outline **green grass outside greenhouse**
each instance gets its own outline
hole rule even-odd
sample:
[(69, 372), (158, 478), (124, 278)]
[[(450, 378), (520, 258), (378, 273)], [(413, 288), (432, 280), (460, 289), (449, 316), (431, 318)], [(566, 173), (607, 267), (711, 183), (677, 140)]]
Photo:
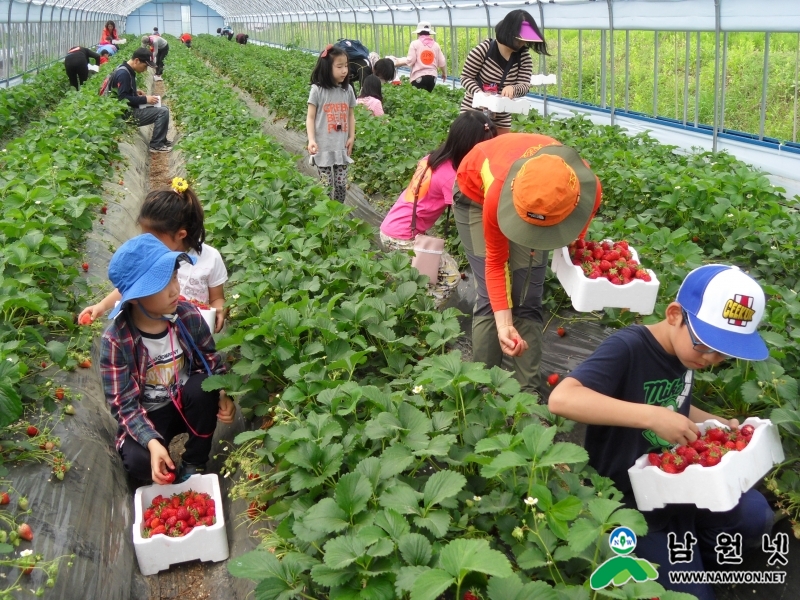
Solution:
[[(754, 134), (759, 134), (765, 38), (763, 33), (736, 32), (728, 35), (724, 128)], [(797, 95), (800, 39), (798, 34), (771, 34), (764, 135), (783, 141), (797, 141), (800, 119)], [(601, 83), (601, 31), (584, 30), (579, 38), (578, 31), (564, 30), (561, 34), (561, 97), (602, 106)], [(686, 34), (682, 32), (659, 32), (657, 104), (656, 115), (682, 121), (684, 117), (684, 87), (686, 71)], [(628, 87), (628, 109), (653, 116), (655, 32), (631, 31), (629, 35)], [(695, 99), (697, 64), (697, 33), (690, 34), (689, 42), (687, 123), (713, 124), (715, 37), (713, 33), (700, 33), (700, 78), (699, 110), (695, 112)], [(381, 55), (405, 56), (414, 27), (404, 26), (399, 27), (343, 24), (340, 29), (345, 37), (359, 38), (371, 49), (378, 47), (374, 30), (378, 31)], [(494, 32), (483, 28), (436, 28), (437, 37), (448, 59), (448, 74), (458, 74), (470, 49)], [(322, 25), (318, 33), (317, 26), (294, 23), (290, 33), (273, 31), (274, 41), (280, 39), (297, 48), (319, 49), (339, 38), (339, 24)], [(614, 33), (615, 90), (614, 105), (619, 111), (626, 107), (625, 77), (626, 35), (623, 30)], [(547, 38), (551, 55), (539, 69), (534, 59), (534, 72), (556, 73), (558, 66), (558, 32), (550, 31)], [(610, 45), (605, 53), (607, 74), (605, 105), (611, 105)], [(457, 49), (455, 73), (450, 53), (451, 39)], [(547, 86), (549, 96), (558, 96), (556, 86)], [(581, 67), (582, 79), (579, 83), (579, 49), (582, 56)], [(263, 33), (253, 32), (255, 40), (265, 38)]]

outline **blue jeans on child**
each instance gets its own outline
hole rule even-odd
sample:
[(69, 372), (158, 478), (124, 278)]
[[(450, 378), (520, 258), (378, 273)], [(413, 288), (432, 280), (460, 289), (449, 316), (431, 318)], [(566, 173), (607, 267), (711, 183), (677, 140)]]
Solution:
[[(634, 554), (655, 564), (659, 575), (658, 581), (665, 589), (692, 594), (701, 600), (715, 600), (715, 595), (712, 586), (708, 584), (672, 584), (669, 580), (669, 571), (696, 571), (727, 570), (732, 566), (718, 564), (716, 549), (718, 533), (742, 533), (742, 550), (761, 546), (763, 534), (772, 531), (773, 513), (761, 492), (752, 489), (742, 495), (739, 505), (727, 512), (713, 512), (690, 505), (673, 506), (669, 508), (671, 515), (661, 529), (655, 531), (649, 530), (648, 535), (638, 538)], [(690, 562), (669, 564), (668, 533), (674, 533), (679, 544), (683, 544), (685, 532), (691, 532), (697, 542), (693, 549)], [(653, 514), (644, 512), (645, 518)]]

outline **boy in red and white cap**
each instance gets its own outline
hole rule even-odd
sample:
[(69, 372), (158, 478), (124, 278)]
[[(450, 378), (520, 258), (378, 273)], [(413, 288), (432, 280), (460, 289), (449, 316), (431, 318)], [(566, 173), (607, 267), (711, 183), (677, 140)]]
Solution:
[[(667, 306), (663, 320), (651, 326), (633, 325), (610, 335), (591, 356), (553, 390), (548, 403), (552, 413), (588, 424), (584, 446), (589, 454), (589, 463), (600, 475), (611, 478), (629, 507), (636, 507), (627, 470), (645, 453), (660, 452), (676, 444), (687, 445), (700, 436), (696, 424), (713, 418), (732, 428), (738, 427), (738, 419), (727, 419), (691, 406), (694, 371), (719, 364), (727, 359), (766, 360), (770, 354), (757, 329), (765, 309), (765, 297), (759, 283), (736, 267), (714, 264), (695, 269), (684, 279), (675, 301)], [(712, 512), (683, 503), (643, 513), (648, 523), (648, 534), (637, 539), (636, 555), (659, 565), (659, 581), (666, 589), (690, 593), (703, 600), (713, 600), (714, 592), (709, 584), (671, 584), (668, 572), (717, 570), (716, 539), (718, 534), (741, 535), (742, 547), (758, 545), (773, 525), (773, 514), (764, 496), (754, 488), (743, 494), (737, 507), (727, 512)], [(688, 531), (698, 543), (690, 562), (670, 564), (668, 548), (669, 533), (682, 541)]]

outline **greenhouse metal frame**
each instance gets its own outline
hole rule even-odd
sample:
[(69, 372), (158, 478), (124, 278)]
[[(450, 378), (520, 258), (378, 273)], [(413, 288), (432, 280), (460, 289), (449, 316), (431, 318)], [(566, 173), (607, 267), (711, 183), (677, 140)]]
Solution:
[[(750, 0), (561, 0), (513, 2), (480, 2), (359, 0), (290, 1), (212, 0), (203, 3), (222, 15), (235, 29), (247, 32), (254, 41), (317, 51), (330, 41), (345, 37), (358, 37), (379, 54), (403, 55), (417, 21), (426, 20), (440, 30), (439, 40), (448, 55), (451, 75), (458, 75), (462, 56), (481, 39), (492, 36), (494, 25), (509, 11), (519, 7), (532, 12), (546, 34), (553, 56), (539, 56), (539, 73), (555, 73), (558, 87), (550, 92), (545, 85), (534, 88), (541, 109), (547, 115), (552, 100), (564, 101), (563, 107), (596, 109), (613, 125), (622, 113), (711, 134), (711, 148), (717, 151), (720, 134), (726, 132), (726, 84), (728, 35), (737, 32), (758, 32), (764, 35), (758, 130), (734, 133), (736, 137), (773, 149), (800, 154), (798, 139), (798, 98), (800, 62), (800, 3), (792, 0), (757, 2)], [(0, 1), (0, 44), (0, 80), (6, 87), (23, 75), (62, 58), (67, 48), (76, 45), (93, 46), (106, 20), (114, 20), (120, 33), (125, 32), (126, 16), (147, 2), (142, 0), (26, 2)], [(797, 35), (794, 69), (791, 134), (778, 139), (766, 132), (770, 59), (770, 35), (787, 33)], [(658, 110), (660, 32), (682, 32), (685, 36), (682, 118), (665, 118)], [(629, 39), (634, 31), (653, 31), (652, 110), (635, 112), (629, 106)], [(700, 36), (704, 33), (714, 34), (713, 121), (704, 123), (699, 119), (700, 85)], [(599, 100), (593, 105), (582, 97), (584, 81), (582, 40), (590, 32), (600, 34)], [(578, 31), (578, 97), (562, 96), (562, 34), (566, 31)], [(624, 35), (624, 101), (617, 101), (619, 76), (615, 52), (615, 37)], [(696, 66), (691, 64), (690, 47), (696, 47)], [(453, 77), (450, 85), (458, 85), (458, 77)]]

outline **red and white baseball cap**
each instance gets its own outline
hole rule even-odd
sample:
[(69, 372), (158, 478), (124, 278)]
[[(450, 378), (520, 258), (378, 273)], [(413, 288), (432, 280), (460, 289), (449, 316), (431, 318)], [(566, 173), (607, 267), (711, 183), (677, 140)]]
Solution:
[(712, 264), (693, 269), (685, 278), (678, 292), (677, 301), (685, 311), (692, 331), (699, 340), (710, 348), (728, 356), (749, 360), (765, 360), (769, 355), (768, 347), (757, 331), (765, 310), (765, 295), (760, 285), (751, 277), (735, 266)]

